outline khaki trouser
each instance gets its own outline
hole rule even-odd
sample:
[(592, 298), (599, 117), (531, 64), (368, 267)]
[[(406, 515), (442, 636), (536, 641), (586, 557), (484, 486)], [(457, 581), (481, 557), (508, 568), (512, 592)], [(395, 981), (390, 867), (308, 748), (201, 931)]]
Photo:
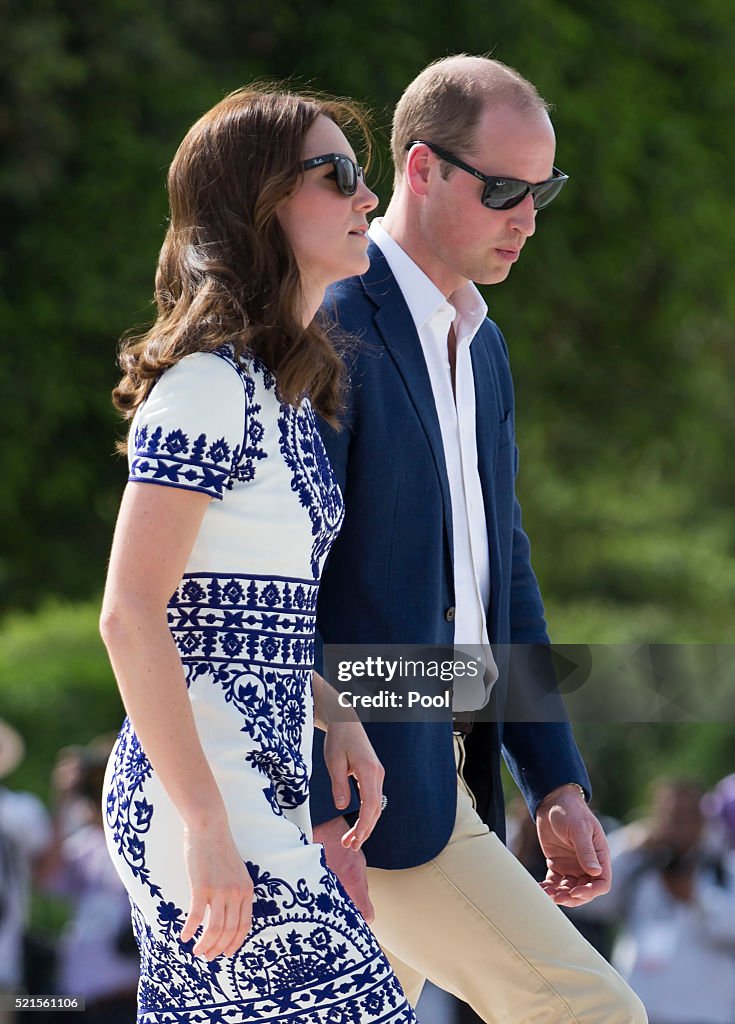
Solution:
[(426, 978), (471, 1005), (483, 1021), (503, 1024), (646, 1024), (646, 1013), (639, 999), (605, 960), (589, 945), (514, 857), (480, 819), (462, 775), (464, 752), (462, 737), (455, 735), (455, 751), (458, 769), (457, 817), (450, 841), (434, 860), (414, 868), (398, 870), (368, 869), (369, 891), (375, 910), (374, 930), (411, 1002), (415, 1006)]

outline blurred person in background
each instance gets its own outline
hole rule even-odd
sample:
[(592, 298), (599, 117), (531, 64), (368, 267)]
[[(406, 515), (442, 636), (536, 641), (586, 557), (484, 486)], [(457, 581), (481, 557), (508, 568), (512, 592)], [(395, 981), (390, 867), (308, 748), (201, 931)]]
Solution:
[[(48, 812), (39, 798), (29, 792), (19, 792), (0, 784), (0, 994), (8, 995), (24, 991), (27, 979), (24, 958), (24, 939), (27, 925), (31, 885), (37, 866), (52, 842), (52, 829)], [(10, 776), (23, 759), (25, 748), (22, 738), (9, 724), (0, 719), (0, 780)], [(5, 1024), (16, 1019), (12, 1012), (0, 1007), (0, 1024)]]
[(735, 774), (729, 774), (721, 779), (703, 799), (703, 809), (709, 821), (712, 842), (719, 848), (725, 859), (735, 866)]
[(100, 738), (83, 747), (64, 748), (59, 754), (52, 778), (55, 841), (53, 853), (45, 858), (38, 881), (44, 888), (67, 898), (72, 906), (71, 918), (63, 931), (58, 945), (56, 993), (84, 997), (86, 1010), (75, 1014), (69, 1011), (67, 1020), (78, 1019), (89, 1024), (125, 1024), (135, 1018), (138, 975), (138, 957), (132, 931), (127, 893), (108, 854), (102, 821), (101, 801), (104, 772), (114, 738)]
[(613, 964), (645, 1003), (651, 1024), (733, 1024), (735, 1020), (735, 880), (720, 849), (711, 841), (702, 804), (703, 789), (695, 780), (683, 779), (660, 779), (653, 784), (649, 816), (618, 830), (610, 836), (614, 881), (609, 893), (576, 912), (582, 916), (616, 923), (619, 927), (612, 955)]

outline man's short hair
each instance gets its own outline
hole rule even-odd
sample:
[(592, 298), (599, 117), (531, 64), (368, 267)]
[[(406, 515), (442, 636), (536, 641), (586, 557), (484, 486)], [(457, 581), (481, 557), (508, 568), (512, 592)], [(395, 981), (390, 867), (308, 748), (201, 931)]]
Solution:
[(405, 145), (415, 139), (425, 139), (458, 154), (472, 150), (478, 124), (487, 105), (509, 106), (521, 113), (528, 111), (548, 111), (550, 107), (533, 85), (512, 68), (498, 61), (489, 58), (460, 54), (438, 60), (427, 67), (408, 85), (394, 111), (391, 144), (396, 180), (400, 178), (406, 158)]

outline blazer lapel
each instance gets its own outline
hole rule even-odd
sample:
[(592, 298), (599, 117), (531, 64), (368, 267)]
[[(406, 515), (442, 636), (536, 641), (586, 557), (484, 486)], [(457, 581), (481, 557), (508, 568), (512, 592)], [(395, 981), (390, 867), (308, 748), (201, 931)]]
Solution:
[(453, 551), (451, 501), (442, 437), (429, 375), (415, 324), (398, 285), (381, 250), (372, 241), (369, 247), (370, 269), (361, 279), (366, 292), (376, 306), (375, 323), (389, 353), (403, 379), (407, 391), (425, 432), (434, 460), (440, 484), (444, 509), (444, 516), (450, 550)]

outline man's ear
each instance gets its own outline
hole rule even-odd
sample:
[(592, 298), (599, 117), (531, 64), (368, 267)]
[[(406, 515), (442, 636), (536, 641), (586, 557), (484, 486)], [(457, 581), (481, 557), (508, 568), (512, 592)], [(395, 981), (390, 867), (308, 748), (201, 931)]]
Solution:
[(408, 186), (413, 193), (420, 196), (424, 196), (428, 193), (430, 179), (433, 172), (438, 174), (438, 162), (426, 145), (418, 144), (411, 148), (407, 155), (405, 169), (405, 176)]

